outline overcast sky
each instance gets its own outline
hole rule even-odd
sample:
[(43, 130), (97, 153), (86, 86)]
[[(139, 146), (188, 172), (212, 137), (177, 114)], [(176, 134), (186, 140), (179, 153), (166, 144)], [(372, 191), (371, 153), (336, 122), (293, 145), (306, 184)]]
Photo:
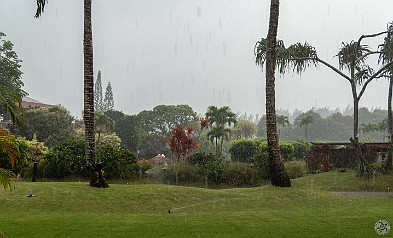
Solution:
[[(112, 85), (116, 109), (129, 114), (134, 114), (161, 104), (187, 104), (200, 113), (204, 113), (209, 105), (223, 106), (228, 104), (234, 112), (242, 112), (263, 114), (265, 110), (265, 93), (264, 72), (254, 64), (253, 49), (256, 41), (267, 34), (270, 1), (264, 0), (93, 0), (93, 36), (95, 77), (100, 69), (102, 73), (103, 92), (109, 80)], [(7, 35), (6, 39), (11, 40), (18, 55), (23, 61), (22, 65), (24, 88), (33, 98), (48, 104), (61, 104), (71, 111), (73, 115), (80, 117), (83, 106), (83, 0), (50, 0), (41, 19), (34, 19), (35, 0), (0, 0), (0, 31)], [(388, 22), (392, 21), (393, 0), (281, 0), (278, 36), (287, 44), (306, 41), (315, 46), (320, 57), (336, 66), (338, 60), (334, 57), (343, 42), (357, 40), (361, 35), (384, 31)], [(344, 108), (352, 103), (350, 86), (347, 81), (321, 65), (318, 70), (308, 70), (300, 76), (291, 73), (277, 77), (276, 90), (276, 107), (291, 111), (295, 109), (306, 110), (316, 107)], [(387, 82), (382, 78), (370, 85), (361, 101), (361, 106), (387, 108)], [(374, 48), (384, 39), (381, 37), (373, 41), (363, 41)]]

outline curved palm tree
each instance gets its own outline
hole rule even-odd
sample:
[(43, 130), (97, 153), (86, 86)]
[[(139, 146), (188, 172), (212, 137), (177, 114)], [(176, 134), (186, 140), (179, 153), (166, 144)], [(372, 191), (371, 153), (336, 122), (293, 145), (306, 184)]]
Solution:
[[(109, 187), (103, 176), (101, 171), (102, 167), (96, 156), (95, 144), (94, 107), (94, 87), (93, 64), (93, 48), (92, 33), (91, 10), (92, 0), (84, 0), (84, 32), (83, 36), (84, 60), (84, 108), (83, 115), (85, 127), (85, 154), (88, 168), (91, 168), (91, 175), (90, 186), (104, 188)], [(38, 18), (43, 13), (47, 0), (36, 0), (37, 5), (37, 9), (35, 17)]]

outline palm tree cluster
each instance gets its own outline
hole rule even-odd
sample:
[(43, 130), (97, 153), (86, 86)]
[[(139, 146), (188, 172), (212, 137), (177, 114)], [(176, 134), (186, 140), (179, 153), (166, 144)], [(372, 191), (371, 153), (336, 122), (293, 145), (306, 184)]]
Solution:
[(209, 123), (210, 130), (207, 135), (210, 141), (215, 144), (215, 151), (217, 156), (220, 157), (222, 153), (224, 140), (228, 140), (231, 133), (231, 129), (229, 127), (236, 124), (237, 122), (236, 118), (236, 114), (232, 112), (228, 106), (226, 106), (219, 108), (215, 106), (209, 106), (206, 114), (206, 118)]

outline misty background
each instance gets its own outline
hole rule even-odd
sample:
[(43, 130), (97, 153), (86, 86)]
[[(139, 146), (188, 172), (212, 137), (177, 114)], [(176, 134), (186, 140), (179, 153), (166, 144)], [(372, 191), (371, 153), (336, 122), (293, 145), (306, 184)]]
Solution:
[[(151, 109), (158, 104), (188, 104), (199, 113), (204, 113), (209, 105), (223, 106), (228, 105), (235, 112), (246, 112), (250, 114), (265, 114), (265, 73), (255, 64), (253, 51), (256, 41), (267, 35), (270, 1), (252, 0), (118, 0), (114, 1), (94, 0), (92, 13), (95, 80), (99, 69), (102, 73), (103, 91), (110, 80), (114, 95), (115, 109), (128, 114), (135, 114), (145, 109)], [(14, 48), (22, 62), (23, 81), (29, 96), (44, 103), (64, 105), (75, 116), (81, 117), (83, 105), (83, 2), (75, 0), (50, 0), (41, 19), (33, 19), (36, 9), (35, 0), (0, 0), (0, 31), (5, 33), (7, 39), (14, 43)], [(355, 41), (363, 34), (371, 34), (386, 30), (387, 22), (392, 21), (391, 12), (393, 5), (392, 0), (326, 0), (282, 0), (280, 7), (278, 38), (283, 39), (287, 46), (293, 43), (306, 41), (315, 46), (320, 58), (336, 66), (338, 60), (334, 57), (343, 42)], [(300, 76), (292, 73), (277, 77), (276, 90), (276, 108), (291, 111), (296, 109), (307, 110), (316, 107), (344, 108), (353, 103), (349, 83), (335, 73), (321, 65), (319, 69), (309, 69)], [(379, 79), (369, 85), (359, 105), (371, 108), (387, 108), (388, 81), (384, 79)], [(376, 40), (363, 40), (374, 49), (384, 39), (380, 37)]]

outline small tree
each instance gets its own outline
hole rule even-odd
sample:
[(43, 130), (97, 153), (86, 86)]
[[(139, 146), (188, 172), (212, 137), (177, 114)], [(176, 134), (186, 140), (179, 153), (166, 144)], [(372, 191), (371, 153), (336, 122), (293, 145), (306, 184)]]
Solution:
[(179, 160), (183, 158), (189, 154), (195, 149), (199, 147), (198, 143), (196, 141), (191, 135), (193, 131), (193, 127), (192, 126), (188, 126), (186, 132), (184, 129), (180, 124), (173, 129), (172, 134), (168, 142), (168, 147), (172, 153), (173, 154), (175, 155), (177, 160)]

